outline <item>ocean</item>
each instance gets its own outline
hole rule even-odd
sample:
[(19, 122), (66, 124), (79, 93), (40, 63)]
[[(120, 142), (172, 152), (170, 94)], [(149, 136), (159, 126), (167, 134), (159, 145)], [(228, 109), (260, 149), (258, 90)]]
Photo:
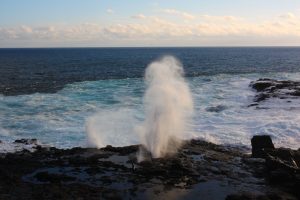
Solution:
[(184, 68), (186, 80), (191, 90), (194, 103), (194, 111), (193, 116), (189, 122), (189, 129), (184, 135), (183, 139), (198, 138), (220, 144), (249, 146), (251, 137), (258, 134), (267, 134), (271, 135), (276, 146), (299, 148), (300, 142), (300, 99), (294, 99), (289, 102), (279, 99), (270, 99), (261, 103), (259, 107), (247, 107), (252, 103), (256, 92), (249, 87), (250, 82), (262, 78), (271, 78), (285, 80), (300, 80), (300, 48), (277, 47), (267, 48), (216, 48), (56, 48), (34, 49), (0, 49), (0, 129), (1, 151), (9, 151), (14, 149), (13, 140), (23, 138), (35, 138), (43, 144), (63, 148), (69, 148), (77, 146), (87, 147), (91, 145), (87, 135), (86, 125), (89, 120), (93, 120), (102, 139), (101, 144), (106, 145), (121, 146), (135, 144), (140, 142), (135, 129), (145, 118), (143, 102), (143, 97), (145, 90), (144, 75), (146, 67), (152, 62), (166, 55), (171, 55), (180, 60)]

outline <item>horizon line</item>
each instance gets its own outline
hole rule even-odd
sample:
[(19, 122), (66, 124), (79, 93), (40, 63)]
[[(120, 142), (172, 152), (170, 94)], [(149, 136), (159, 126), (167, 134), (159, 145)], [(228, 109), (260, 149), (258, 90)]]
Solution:
[(40, 47), (0, 47), (0, 49), (68, 49), (75, 48), (79, 49), (88, 48), (132, 48), (300, 48), (300, 45), (290, 46), (286, 45), (258, 45), (230, 46), (224, 45), (223, 47), (222, 45), (218, 46), (217, 45), (215, 46), (72, 46), (62, 46), (46, 47), (48, 46)]

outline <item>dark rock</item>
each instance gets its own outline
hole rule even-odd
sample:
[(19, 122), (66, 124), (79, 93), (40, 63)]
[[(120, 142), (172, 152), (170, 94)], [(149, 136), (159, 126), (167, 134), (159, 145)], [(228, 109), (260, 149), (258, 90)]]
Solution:
[(300, 188), (299, 190), (300, 186), (300, 174), (296, 174), (294, 178), (295, 178), (295, 183), (293, 189), (294, 195), (295, 193), (298, 198), (299, 200), (300, 198)]
[(33, 144), (36, 145), (37, 143), (37, 139), (17, 139), (19, 140), (15, 140), (14, 143), (19, 143), (27, 145)]
[(281, 200), (286, 199), (277, 194), (272, 194), (260, 195), (252, 193), (243, 193), (241, 194), (232, 194), (227, 196), (226, 199), (227, 200)]
[(247, 106), (249, 107), (256, 106), (260, 105), (257, 103), (253, 103), (249, 105)]
[(40, 145), (36, 145), (38, 146), (33, 147), (38, 151), (42, 150), (42, 146)]
[(295, 194), (300, 198), (299, 186), (300, 180), (300, 169), (298, 164), (299, 162), (299, 151), (291, 150), (292, 149), (278, 148), (280, 149), (268, 150), (267, 149), (266, 165), (268, 170), (267, 173), (267, 177), (270, 183), (273, 184), (280, 185), (281, 187), (284, 185)]
[(265, 90), (266, 88), (270, 88), (269, 87), (274, 85), (274, 81), (270, 79), (260, 79), (257, 81), (252, 83), (252, 88), (256, 89), (259, 92)]
[(211, 112), (220, 112), (226, 109), (227, 109), (227, 107), (223, 105), (219, 105), (215, 106), (206, 108), (206, 111)]
[(101, 150), (106, 151), (114, 152), (118, 153), (122, 155), (124, 155), (137, 152), (139, 149), (139, 145), (134, 145), (123, 147), (114, 147), (110, 145), (105, 146), (107, 147), (101, 148)]
[[(60, 149), (36, 145), (36, 151), (32, 152), (26, 151), (21, 151), (13, 153), (6, 153), (5, 156), (0, 156), (0, 199), (122, 199), (171, 199), (178, 194), (186, 193), (212, 195), (222, 193), (222, 198), (234, 191), (245, 192), (240, 194), (230, 195), (226, 199), (281, 199), (273, 198), (263, 192), (282, 192), (282, 196), (287, 195), (297, 195), (299, 184), (298, 174), (280, 165), (274, 164), (275, 168), (267, 167), (266, 159), (252, 158), (246, 153), (251, 149), (245, 147), (225, 146), (197, 140), (184, 141), (176, 154), (169, 155), (163, 158), (154, 158), (141, 162), (137, 162), (137, 152), (144, 147), (137, 145), (126, 147), (116, 147), (108, 146), (102, 149), (86, 148)], [(274, 158), (279, 159), (288, 155), (298, 164), (300, 151), (294, 151), (271, 149), (265, 149), (266, 153)], [(289, 178), (283, 184), (279, 181), (278, 176), (284, 176), (280, 173), (287, 173)], [(273, 180), (274, 186), (265, 180)], [(167, 195), (170, 191), (171, 196)]]
[(287, 171), (283, 169), (279, 169), (271, 171), (270, 170), (268, 177), (270, 183), (273, 184), (282, 184), (282, 183), (291, 181), (293, 179), (293, 175)]
[(300, 96), (300, 91), (294, 91), (296, 92), (291, 92), (290, 95), (295, 96)]
[(294, 159), (298, 167), (300, 167), (300, 149), (293, 151)]
[(266, 157), (266, 168), (267, 166), (266, 176), (270, 184), (275, 184), (281, 187), (285, 188), (295, 195), (300, 199), (300, 194), (299, 190), (300, 182), (300, 170), (299, 165), (300, 161), (299, 150), (293, 150), (285, 148), (280, 148), (276, 149), (265, 149)]
[(260, 94), (259, 94), (255, 97), (254, 102), (258, 102), (266, 100), (268, 98), (270, 98), (270, 94), (262, 93)]
[(52, 174), (51, 172), (51, 174), (47, 172), (40, 172), (36, 174), (35, 177), (38, 181), (43, 182), (58, 183), (74, 181), (77, 179), (75, 177), (71, 177), (63, 174)]
[(296, 98), (300, 96), (300, 82), (296, 81), (282, 81), (271, 79), (260, 79), (252, 82), (251, 81), (250, 86), (258, 92), (254, 99), (255, 102), (260, 102), (270, 98), (276, 98), (283, 99), (292, 98)]
[(102, 194), (104, 198), (104, 199), (117, 200), (121, 200), (123, 199), (122, 196), (115, 191), (107, 191)]
[(287, 170), (293, 171), (294, 170), (299, 170), (299, 157), (297, 153), (290, 149), (284, 148), (279, 148), (277, 149), (269, 149), (265, 151), (266, 153), (266, 161), (267, 165), (270, 169), (274, 169), (283, 168)]
[(266, 152), (265, 154), (264, 149), (274, 149), (274, 146), (271, 137), (267, 135), (260, 135), (258, 136), (253, 136), (251, 140), (252, 150), (252, 157), (257, 158), (265, 158), (266, 156)]
[(227, 196), (225, 200), (256, 200), (256, 198), (254, 194), (249, 193), (247, 194), (232, 194)]

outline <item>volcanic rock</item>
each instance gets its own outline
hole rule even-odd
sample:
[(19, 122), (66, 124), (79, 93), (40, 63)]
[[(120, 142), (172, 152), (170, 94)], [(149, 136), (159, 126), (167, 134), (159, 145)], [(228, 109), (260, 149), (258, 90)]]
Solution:
[(283, 81), (271, 79), (263, 78), (265, 79), (260, 79), (256, 81), (250, 82), (250, 86), (258, 92), (254, 99), (255, 102), (260, 102), (270, 98), (278, 98), (283, 99), (290, 98), (288, 99), (298, 98), (300, 95), (300, 82), (298, 81), (293, 81), (287, 80)]
[[(271, 192), (280, 197), (286, 197), (293, 200), (297, 194), (297, 189), (299, 185), (299, 174), (279, 164), (260, 158), (252, 158), (247, 153), (251, 150), (245, 147), (223, 146), (199, 140), (184, 141), (182, 146), (176, 154), (160, 158), (154, 158), (139, 162), (137, 158), (139, 152), (143, 147), (139, 145), (124, 147), (116, 147), (108, 146), (102, 149), (88, 148), (59, 149), (52, 147), (46, 147), (40, 146), (33, 151), (24, 150), (13, 153), (8, 153), (0, 157), (0, 199), (112, 199), (175, 199), (198, 199), (199, 195), (205, 199), (222, 199), (247, 198), (244, 194), (250, 194), (250, 198), (264, 197), (271, 199), (281, 199), (279, 198), (271, 198), (267, 195)], [(277, 159), (283, 160), (282, 156), (289, 155), (291, 159), (284, 160), (285, 164), (291, 165), (292, 158), (298, 165), (299, 152), (293, 150), (289, 154), (287, 150), (271, 149), (265, 153)], [(282, 183), (276, 182), (276, 178), (282, 171), (290, 176)], [(267, 180), (273, 180), (270, 184)], [(235, 194), (238, 190), (241, 194)]]
[(257, 158), (265, 158), (266, 156), (265, 152), (263, 151), (266, 149), (274, 149), (274, 146), (271, 137), (267, 135), (260, 135), (258, 136), (253, 136), (251, 140), (252, 150), (252, 157)]

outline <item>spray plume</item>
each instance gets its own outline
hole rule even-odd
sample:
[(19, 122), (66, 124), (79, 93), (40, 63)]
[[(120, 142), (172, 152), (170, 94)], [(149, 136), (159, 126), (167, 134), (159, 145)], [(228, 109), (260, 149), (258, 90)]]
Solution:
[(183, 77), (184, 72), (181, 64), (178, 60), (171, 56), (166, 56), (152, 63), (147, 67), (145, 75), (145, 81), (147, 85), (147, 89), (144, 96), (145, 120), (141, 126), (137, 130), (141, 137), (141, 141), (144, 146), (151, 154), (155, 158), (175, 153), (182, 143), (180, 142), (184, 135), (186, 130), (187, 120), (191, 116), (193, 109), (193, 102), (189, 88)]
[[(147, 88), (144, 97), (145, 119), (141, 125), (135, 128), (140, 137), (140, 143), (150, 152), (152, 157), (156, 158), (175, 153), (180, 146), (182, 140), (186, 134), (187, 119), (191, 116), (193, 109), (193, 102), (189, 88), (183, 77), (184, 72), (181, 63), (172, 56), (166, 56), (152, 63), (147, 67), (145, 75), (145, 81)], [(98, 113), (88, 119), (86, 125), (86, 130), (90, 144), (97, 147), (102, 147), (108, 144), (116, 146), (125, 145), (129, 145), (125, 138), (134, 138), (134, 135), (130, 136), (133, 132), (134, 127), (127, 127), (137, 123), (133, 116), (127, 109), (117, 109), (119, 110), (103, 111)], [(137, 160), (143, 160), (143, 152), (141, 151)], [(127, 137), (116, 137), (124, 134)]]

